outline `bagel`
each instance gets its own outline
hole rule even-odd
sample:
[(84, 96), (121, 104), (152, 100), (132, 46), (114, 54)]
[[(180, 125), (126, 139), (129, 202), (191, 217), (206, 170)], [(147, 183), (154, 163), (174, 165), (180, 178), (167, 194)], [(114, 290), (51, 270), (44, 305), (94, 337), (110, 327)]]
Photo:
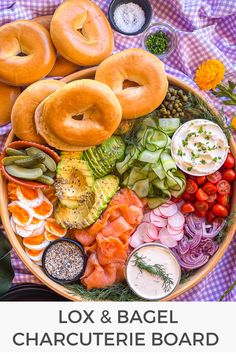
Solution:
[[(52, 77), (63, 77), (68, 75), (74, 72), (79, 70), (80, 67), (76, 64), (69, 61), (61, 56), (60, 53), (57, 53), (57, 56), (55, 64), (51, 71), (47, 76)], [(50, 32), (50, 25), (52, 17), (52, 15), (47, 15), (49, 16), (43, 16), (37, 17), (32, 20), (40, 24), (41, 25)]]
[(118, 127), (121, 120), (122, 114), (121, 107), (116, 97), (110, 88), (103, 84), (89, 79), (78, 80), (68, 84), (51, 95), (40, 104), (35, 113), (35, 120), (38, 133), (45, 139), (48, 144), (60, 150), (69, 151), (81, 151), (93, 146), (101, 143), (110, 137)]
[[(30, 84), (41, 79), (49, 73), (55, 64), (56, 56), (55, 50), (51, 41), (50, 36), (47, 30), (36, 22), (24, 20), (19, 20), (5, 25), (0, 28), (0, 81), (15, 86), (22, 86)], [(24, 56), (21, 56), (23, 52)]]
[[(104, 60), (97, 68), (95, 79), (109, 86), (115, 93), (121, 105), (123, 114), (123, 119), (134, 119), (148, 114), (158, 107), (162, 102), (166, 95), (168, 87), (168, 81), (165, 72), (163, 63), (155, 56), (141, 49), (135, 48), (122, 51)], [(127, 80), (138, 84), (140, 86), (131, 86), (125, 87), (124, 84)]]
[(13, 87), (0, 82), (0, 126), (2, 126), (10, 122), (11, 118), (11, 111), (16, 99), (20, 94), (21, 90), (17, 87)]
[(113, 33), (106, 17), (100, 8), (94, 3), (89, 0), (67, 0), (58, 7), (55, 12), (52, 19), (50, 29), (51, 37), (55, 46), (61, 55), (68, 60), (82, 66), (89, 66), (98, 64), (112, 53), (114, 42)]
[(14, 132), (17, 137), (23, 140), (39, 143), (45, 143), (44, 139), (37, 133), (34, 120), (34, 114), (37, 107), (44, 99), (52, 93), (65, 85), (63, 82), (55, 80), (43, 80), (35, 83), (27, 87), (21, 94), (17, 99), (13, 108), (11, 116), (12, 126)]

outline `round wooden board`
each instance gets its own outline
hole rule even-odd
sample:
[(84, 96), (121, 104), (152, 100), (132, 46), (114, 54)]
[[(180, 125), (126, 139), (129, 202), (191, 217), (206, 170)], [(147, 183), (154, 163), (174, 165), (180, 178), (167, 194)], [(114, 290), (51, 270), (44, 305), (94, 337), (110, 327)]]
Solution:
[[(54, 282), (47, 277), (40, 267), (34, 264), (27, 256), (22, 245), (21, 238), (15, 235), (10, 225), (9, 219), (9, 215), (7, 207), (8, 203), (7, 191), (5, 178), (0, 174), (0, 193), (1, 197), (0, 210), (3, 225), (10, 241), (17, 254), (29, 270), (44, 284), (59, 294), (73, 301), (84, 301), (81, 297), (73, 295), (68, 289)], [(223, 256), (234, 236), (236, 229), (236, 224), (234, 221), (230, 227), (227, 234), (216, 253), (205, 266), (201, 267), (194, 275), (190, 277), (186, 283), (180, 285), (172, 294), (167, 297), (164, 301), (168, 301), (173, 299), (189, 290), (201, 281), (215, 266)], [(61, 80), (67, 83), (75, 80), (87, 78), (93, 79), (95, 74), (96, 68), (89, 68), (70, 75)], [(168, 75), (168, 79), (170, 83), (200, 96), (198, 92), (185, 83), (176, 78)], [(236, 145), (232, 137), (231, 138), (230, 146), (233, 154), (236, 159)], [(236, 184), (234, 184), (232, 205), (236, 205)], [(11, 131), (5, 144), (8, 145), (14, 139), (14, 135)]]

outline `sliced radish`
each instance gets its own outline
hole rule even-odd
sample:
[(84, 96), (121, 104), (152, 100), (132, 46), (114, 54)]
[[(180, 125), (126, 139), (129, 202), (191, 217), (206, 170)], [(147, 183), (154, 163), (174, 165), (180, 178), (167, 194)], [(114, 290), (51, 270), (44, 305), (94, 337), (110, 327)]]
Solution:
[(181, 227), (183, 227), (184, 223), (185, 223), (185, 219), (182, 213), (181, 212), (177, 212), (177, 213), (169, 217), (168, 218), (168, 224), (175, 229), (177, 229)]
[(180, 229), (176, 229), (172, 228), (168, 223), (167, 227), (167, 231), (171, 234), (174, 235), (180, 233), (182, 230), (183, 232), (183, 227), (179, 228)]
[(157, 229), (154, 225), (150, 223), (148, 226), (148, 227), (146, 232), (148, 236), (151, 240), (151, 241), (156, 240), (159, 238), (159, 234)]
[(166, 226), (167, 224), (167, 219), (163, 218), (162, 216), (158, 216), (153, 213), (155, 212), (151, 212), (150, 219), (151, 219), (151, 223), (157, 227), (160, 227), (161, 228)]
[(136, 248), (143, 244), (143, 241), (139, 238), (135, 236), (131, 236), (129, 240), (129, 243), (132, 248)]
[(160, 232), (159, 233), (160, 240), (162, 244), (170, 248), (177, 246), (177, 242), (173, 236), (174, 235), (172, 235), (168, 232), (166, 228), (162, 228)]
[(152, 213), (148, 212), (150, 213), (146, 213), (143, 217), (142, 222), (151, 222), (150, 215)]
[(163, 216), (162, 215), (160, 211), (159, 208), (157, 208), (152, 211), (155, 215), (159, 216)]
[(183, 237), (184, 235), (184, 231), (179, 232), (181, 233), (171, 235), (173, 236), (173, 237), (176, 241), (180, 241)]
[(177, 213), (178, 209), (176, 204), (172, 203), (173, 204), (170, 204), (166, 206), (166, 204), (163, 205), (159, 207), (160, 211), (164, 216), (168, 217), (172, 216)]

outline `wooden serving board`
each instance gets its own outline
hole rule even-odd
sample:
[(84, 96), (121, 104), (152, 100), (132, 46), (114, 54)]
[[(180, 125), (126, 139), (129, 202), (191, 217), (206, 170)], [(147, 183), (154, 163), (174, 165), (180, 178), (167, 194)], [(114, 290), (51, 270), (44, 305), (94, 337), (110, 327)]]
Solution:
[[(19, 257), (30, 271), (44, 284), (59, 294), (73, 301), (84, 301), (81, 297), (73, 295), (69, 290), (49, 279), (39, 266), (35, 265), (27, 256), (22, 245), (21, 237), (16, 236), (11, 227), (9, 219), (9, 215), (7, 207), (8, 203), (6, 180), (0, 173), (0, 193), (1, 197), (0, 210), (3, 225), (7, 234), (8, 238)], [(173, 299), (189, 290), (201, 281), (215, 266), (220, 260), (228, 248), (236, 230), (236, 220), (230, 227), (223, 241), (220, 245), (218, 250), (205, 266), (201, 267), (194, 275), (190, 277), (186, 283), (179, 285), (177, 289), (163, 301), (168, 301)], [(75, 80), (87, 78), (94, 79), (96, 68), (90, 68), (72, 74), (62, 79), (62, 81), (68, 83)], [(202, 98), (197, 91), (192, 88), (187, 84), (174, 77), (168, 75), (168, 79), (170, 83), (183, 89), (192, 92)], [(236, 157), (236, 144), (231, 136), (230, 146), (235, 159)], [(233, 207), (236, 203), (236, 184), (234, 184), (232, 202)], [(14, 140), (14, 135), (11, 131), (5, 144), (7, 145)]]

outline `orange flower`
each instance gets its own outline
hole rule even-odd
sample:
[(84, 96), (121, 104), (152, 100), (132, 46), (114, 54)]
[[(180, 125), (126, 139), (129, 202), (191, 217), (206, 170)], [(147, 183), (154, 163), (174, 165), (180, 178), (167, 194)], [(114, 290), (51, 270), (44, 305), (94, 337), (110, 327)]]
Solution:
[(218, 61), (220, 60), (211, 59), (204, 62), (199, 66), (196, 72), (195, 82), (199, 87), (202, 90), (208, 90), (216, 88), (217, 85), (223, 80), (225, 71), (225, 68), (222, 62)]
[(236, 116), (232, 119), (231, 124), (231, 128), (235, 130), (236, 130)]

